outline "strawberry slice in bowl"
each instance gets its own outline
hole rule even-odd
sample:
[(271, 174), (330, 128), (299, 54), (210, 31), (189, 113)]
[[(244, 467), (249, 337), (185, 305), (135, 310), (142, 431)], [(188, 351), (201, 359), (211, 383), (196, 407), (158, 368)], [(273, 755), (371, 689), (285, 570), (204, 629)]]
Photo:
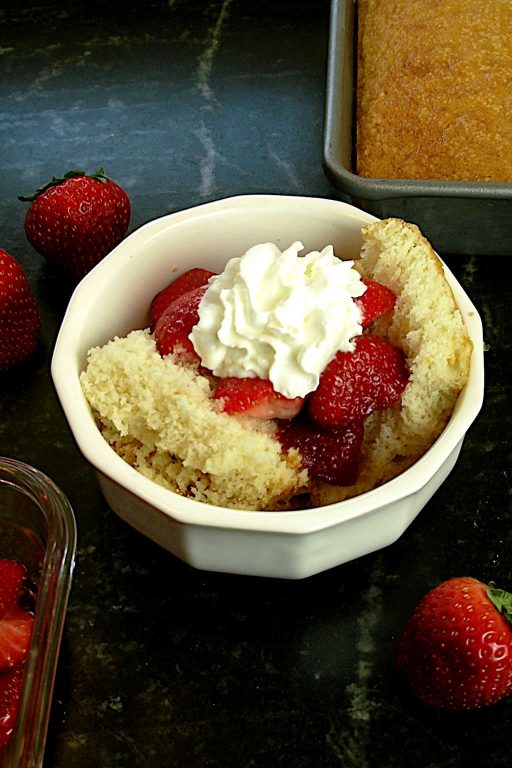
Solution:
[(369, 327), (373, 321), (385, 314), (393, 312), (396, 302), (396, 295), (389, 287), (369, 278), (361, 278), (366, 287), (366, 291), (356, 301), (362, 312), (362, 327), (365, 328)]
[(200, 359), (188, 337), (199, 318), (199, 305), (208, 287), (205, 283), (192, 290), (178, 296), (168, 305), (157, 320), (154, 333), (156, 345), (160, 355), (165, 356), (173, 354), (176, 360), (192, 363), (197, 363)]
[(179, 277), (174, 280), (153, 298), (150, 308), (150, 327), (154, 329), (160, 317), (167, 308), (177, 299), (187, 293), (207, 284), (209, 279), (216, 274), (210, 270), (199, 268), (193, 268), (188, 270)]
[(409, 376), (403, 353), (385, 338), (369, 334), (363, 334), (354, 339), (354, 352), (338, 352), (322, 373), (318, 388), (312, 393), (309, 404), (309, 415), (318, 425), (328, 429), (337, 429), (366, 418), (374, 411), (388, 408), (399, 401), (408, 382)]
[(359, 470), (361, 447), (364, 434), (363, 421), (356, 421), (349, 425), (337, 430), (325, 429), (314, 424), (302, 414), (296, 419), (280, 425), (276, 434), (284, 450), (296, 449), (300, 455), (302, 466), (308, 470), (310, 479), (340, 486), (351, 485), (356, 482)]
[(304, 404), (304, 397), (288, 398), (276, 391), (271, 381), (259, 378), (245, 378), (228, 377), (219, 379), (212, 398), (221, 405), (223, 411), (232, 415), (240, 415), (262, 419), (291, 419), (299, 413)]

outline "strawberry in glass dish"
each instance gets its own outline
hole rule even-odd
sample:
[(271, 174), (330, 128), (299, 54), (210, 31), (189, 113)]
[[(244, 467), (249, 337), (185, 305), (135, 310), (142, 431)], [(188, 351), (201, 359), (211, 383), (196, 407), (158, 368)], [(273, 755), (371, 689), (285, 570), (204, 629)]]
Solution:
[(23, 666), (18, 666), (0, 673), (0, 759), (11, 737), (16, 721), (23, 684)]
[(20, 264), (9, 254), (4, 250), (0, 248), (0, 371), (9, 369), (31, 356), (37, 348), (41, 325), (39, 313), (31, 287)]
[(33, 622), (33, 613), (24, 606), (31, 601), (31, 596), (27, 586), (27, 572), (25, 566), (17, 561), (9, 559), (0, 559), (0, 757), (10, 738), (14, 727), (22, 689), (24, 665), (30, 641)]
[(15, 603), (22, 594), (24, 581), (26, 577), (26, 567), (17, 561), (6, 559), (0, 559), (0, 617)]
[(512, 594), (470, 577), (456, 577), (443, 582), (423, 597), (407, 622), (400, 640), (396, 658), (398, 670), (414, 695), (425, 705), (434, 709), (465, 710), (483, 707), (499, 701), (512, 693)]
[(131, 205), (127, 194), (118, 184), (106, 176), (101, 167), (96, 173), (88, 174), (82, 170), (72, 170), (60, 177), (54, 177), (32, 195), (18, 197), (22, 201), (31, 203), (25, 217), (25, 232), (28, 240), (37, 252), (53, 264), (67, 272), (74, 280), (79, 280), (113, 249), (125, 236), (131, 216)]

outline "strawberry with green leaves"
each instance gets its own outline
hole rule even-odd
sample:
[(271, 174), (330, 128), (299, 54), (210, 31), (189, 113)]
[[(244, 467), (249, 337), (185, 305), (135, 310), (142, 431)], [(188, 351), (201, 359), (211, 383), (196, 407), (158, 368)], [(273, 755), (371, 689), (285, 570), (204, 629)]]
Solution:
[(80, 279), (88, 272), (124, 238), (129, 224), (131, 213), (131, 204), (126, 192), (116, 183), (106, 176), (102, 168), (95, 173), (88, 175), (82, 170), (73, 170), (58, 178), (54, 178), (30, 196), (20, 196), (19, 200), (31, 202), (25, 218), (25, 230), (27, 238), (36, 251), (53, 264), (63, 269), (75, 279)]
[(9, 369), (32, 355), (37, 348), (41, 324), (39, 314), (33, 293), (21, 265), (9, 254), (4, 250), (0, 248), (0, 371)]
[(415, 696), (426, 705), (435, 709), (460, 710), (479, 708), (495, 703), (512, 693), (512, 594), (470, 577), (458, 577), (447, 580), (429, 592), (418, 604), (406, 625), (398, 647), (397, 664), (399, 671)]

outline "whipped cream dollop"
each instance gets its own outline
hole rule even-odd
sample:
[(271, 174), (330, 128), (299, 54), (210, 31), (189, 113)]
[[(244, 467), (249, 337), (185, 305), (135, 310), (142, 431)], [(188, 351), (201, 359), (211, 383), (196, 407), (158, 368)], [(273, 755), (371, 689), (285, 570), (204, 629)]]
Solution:
[(223, 273), (210, 279), (208, 287), (199, 307), (199, 320), (189, 337), (204, 366), (220, 377), (257, 377), (271, 380), (276, 391), (289, 398), (304, 397), (318, 386), (320, 374), (338, 350), (352, 351), (354, 347), (352, 339), (362, 332), (361, 311), (354, 299), (361, 296), (367, 288), (350, 260), (344, 261), (336, 257), (331, 246), (299, 256), (304, 247), (301, 242), (295, 242), (282, 252), (274, 243), (264, 243), (253, 246), (242, 256), (229, 259)]

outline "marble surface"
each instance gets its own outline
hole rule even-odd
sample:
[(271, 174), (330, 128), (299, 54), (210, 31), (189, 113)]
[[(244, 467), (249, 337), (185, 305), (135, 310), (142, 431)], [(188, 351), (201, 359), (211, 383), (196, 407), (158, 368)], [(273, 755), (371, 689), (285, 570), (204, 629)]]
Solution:
[(203, 573), (186, 566), (124, 524), (105, 506), (92, 471), (78, 453), (59, 406), (48, 372), (52, 346), (73, 285), (44, 262), (29, 246), (22, 231), (26, 207), (16, 198), (71, 167), (102, 167), (128, 191), (133, 205), (132, 230), (152, 218), (205, 201), (240, 193), (268, 192), (335, 197), (335, 192), (322, 172), (321, 153), (329, 6), (327, 0), (312, 3), (230, 0), (30, 2), (3, 2), (0, 9), (0, 244), (23, 264), (36, 295), (43, 321), (41, 348), (28, 364), (0, 377), (0, 453), (28, 462), (50, 475), (66, 492), (75, 510), (79, 539), (77, 561), (57, 677), (45, 759), (46, 768), (173, 766), (192, 768), (348, 768), (509, 766), (512, 698), (483, 711), (454, 715), (424, 711), (402, 688), (392, 658), (403, 625), (421, 595), (447, 577), (467, 574), (512, 588), (512, 525), (510, 462), (510, 260), (443, 255), (477, 305), (485, 324), (487, 378), (485, 403), (452, 474), (401, 539), (391, 547), (303, 581), (291, 582)]

